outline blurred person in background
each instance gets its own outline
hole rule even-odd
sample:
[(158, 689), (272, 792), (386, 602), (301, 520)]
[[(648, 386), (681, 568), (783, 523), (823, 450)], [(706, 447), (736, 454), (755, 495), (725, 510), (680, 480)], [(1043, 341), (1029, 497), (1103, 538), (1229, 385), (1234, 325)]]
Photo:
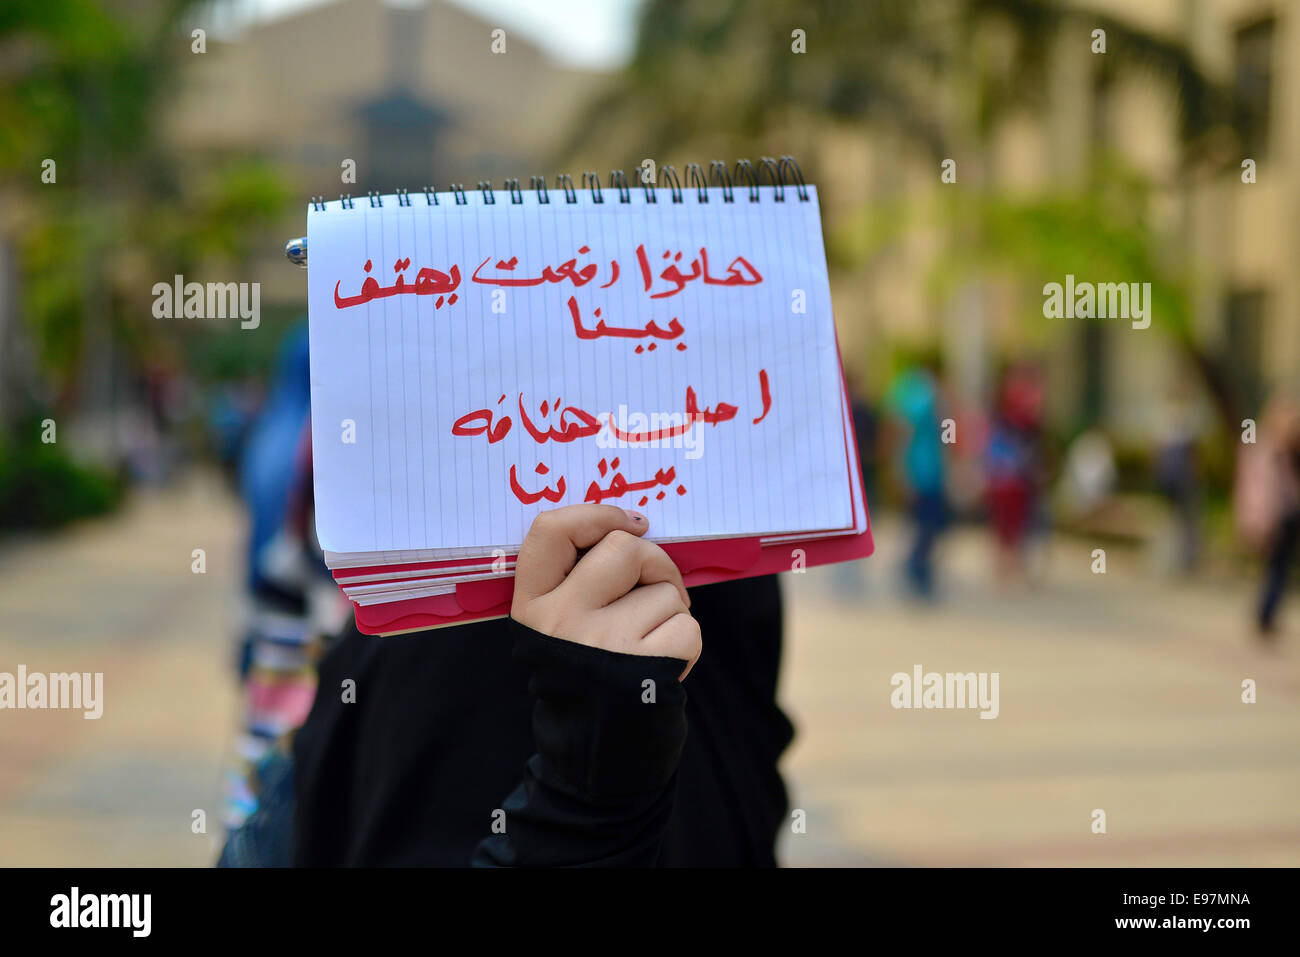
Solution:
[(237, 488), (239, 479), (238, 472), (244, 447), (258, 412), (265, 400), (256, 383), (251, 380), (222, 384), (208, 396), (206, 412), (206, 425), (213, 453), (225, 477)]
[(1175, 526), (1174, 569), (1184, 575), (1193, 572), (1199, 560), (1200, 542), (1199, 526), (1204, 497), (1198, 446), (1206, 425), (1184, 387), (1176, 386), (1163, 410), (1156, 434), (1156, 454), (1154, 466), (1156, 487), (1172, 508)]
[(948, 520), (948, 505), (944, 490), (945, 472), (940, 410), (940, 391), (937, 358), (926, 362), (909, 365), (894, 381), (889, 390), (885, 402), (904, 448), (899, 459), (900, 476), (914, 528), (913, 543), (904, 566), (905, 579), (913, 595), (926, 599), (933, 598), (935, 588), (933, 555), (936, 544)]
[(1025, 541), (1038, 515), (1044, 468), (1043, 441), (1043, 388), (1041, 372), (1036, 364), (1025, 361), (1012, 364), (1004, 374), (996, 396), (994, 414), (985, 456), (987, 472), (986, 497), (996, 544), (996, 568), (1000, 581), (1009, 582), (1024, 579), (1025, 570)]
[(1239, 533), (1247, 545), (1266, 556), (1265, 573), (1256, 613), (1256, 626), (1261, 640), (1269, 644), (1276, 640), (1277, 613), (1300, 536), (1300, 407), (1292, 397), (1277, 395), (1266, 404), (1256, 443), (1243, 442), (1240, 447), (1234, 496), (1234, 512)]
[(305, 720), (316, 690), (315, 664), (321, 640), (341, 627), (346, 605), (331, 578), (314, 535), (310, 432), (310, 390), (307, 331), (304, 325), (291, 332), (283, 344), (267, 401), (251, 426), (239, 465), (240, 489), (251, 520), (245, 585), (247, 596), (246, 620), (240, 643), (239, 676), (243, 686), (243, 706), (236, 759), (228, 775), (224, 824), (232, 832), (221, 862), (229, 866), (288, 864), (292, 809), (292, 770), (286, 740)]
[(1104, 432), (1094, 428), (1080, 433), (1068, 446), (1059, 485), (1059, 498), (1063, 512), (1069, 521), (1079, 522), (1097, 514), (1112, 503), (1118, 476), (1112, 444)]
[(256, 603), (265, 607), (293, 612), (301, 611), (301, 596), (292, 590), (284, 590), (270, 570), (268, 549), (281, 533), (289, 506), (290, 489), (294, 479), (293, 468), (310, 412), (309, 354), (307, 329), (303, 324), (289, 333), (282, 345), (266, 401), (249, 430), (239, 465), (240, 494), (249, 512), (250, 532), (246, 556), (247, 575), (246, 584)]

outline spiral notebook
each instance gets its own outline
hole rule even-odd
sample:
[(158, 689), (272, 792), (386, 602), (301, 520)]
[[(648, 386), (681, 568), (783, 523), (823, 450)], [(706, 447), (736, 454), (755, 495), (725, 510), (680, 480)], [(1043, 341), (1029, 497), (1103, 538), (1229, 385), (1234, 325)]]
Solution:
[(873, 546), (851, 417), (835, 335), (816, 188), (805, 183), (792, 157), (736, 165), (686, 166), (685, 182), (665, 166), (656, 184), (633, 183), (616, 170), (604, 187), (593, 172), (573, 181), (492, 184), (313, 201), (306, 213), (316, 531), (336, 580), (353, 605), (361, 632), (386, 635), (505, 615), (509, 609), (515, 554), (534, 516), (543, 509), (584, 502), (611, 503), (647, 514), (651, 537), (672, 554), (689, 586), (867, 556)]

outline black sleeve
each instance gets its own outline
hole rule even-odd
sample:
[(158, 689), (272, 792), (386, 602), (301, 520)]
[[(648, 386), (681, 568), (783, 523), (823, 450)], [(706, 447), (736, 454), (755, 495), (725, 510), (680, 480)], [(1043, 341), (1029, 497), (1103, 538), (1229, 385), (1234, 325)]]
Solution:
[(635, 656), (612, 652), (546, 636), (512, 622), (517, 635), (514, 654), (531, 668), (530, 690), (537, 698), (532, 718), (536, 752), (524, 766), (522, 781), (504, 801), (498, 826), (504, 829), (480, 842), (473, 855), (473, 866), (654, 866), (672, 813), (678, 763), (686, 737), (686, 693), (677, 678), (686, 663), (676, 658)]

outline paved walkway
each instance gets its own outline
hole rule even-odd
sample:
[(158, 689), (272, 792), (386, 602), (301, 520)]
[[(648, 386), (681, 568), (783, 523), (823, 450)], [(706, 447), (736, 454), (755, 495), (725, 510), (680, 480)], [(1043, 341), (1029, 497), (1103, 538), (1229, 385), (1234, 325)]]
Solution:
[[(956, 535), (946, 549), (947, 595), (935, 608), (919, 608), (899, 599), (895, 585), (903, 529), (885, 524), (878, 554), (865, 564), (866, 596), (841, 604), (829, 598), (834, 570), (787, 576), (790, 637), (783, 696), (801, 732), (785, 763), (794, 805), (807, 814), (807, 834), (786, 836), (784, 860), (791, 864), (1008, 865), (1299, 865), (1300, 861), (1300, 603), (1291, 598), (1289, 620), (1296, 623), (1276, 653), (1257, 649), (1246, 624), (1253, 591), (1246, 580), (1175, 585), (1155, 580), (1134, 556), (1110, 553), (1105, 576), (1090, 573), (1090, 546), (1058, 542), (1051, 546), (1044, 584), (1035, 590), (1000, 592), (991, 585), (986, 539), (975, 530)], [(893, 709), (890, 677), (920, 664), (926, 672), (999, 672), (1000, 714), (991, 721), (972, 711)], [(1257, 704), (1242, 704), (1242, 680), (1257, 682)], [(1105, 810), (1107, 834), (1092, 834), (1093, 810)]]
[[(214, 836), (219, 830), (222, 765), (232, 740), (237, 705), (231, 664), (243, 519), (226, 491), (208, 479), (165, 494), (141, 494), (119, 515), (0, 551), (0, 670), (104, 672), (103, 716), (89, 721), (76, 711), (0, 711), (0, 865), (205, 865), (215, 860)], [(193, 574), (191, 553), (196, 548), (206, 549), (206, 574)], [(206, 811), (208, 834), (191, 833), (192, 811)]]
[[(1277, 654), (1258, 652), (1243, 625), (1250, 598), (1246, 582), (1159, 583), (1113, 554), (1107, 576), (1091, 576), (1084, 545), (1055, 543), (1046, 584), (1036, 591), (999, 594), (989, 583), (981, 534), (961, 533), (949, 541), (946, 599), (935, 608), (917, 608), (896, 597), (894, 583), (901, 529), (882, 524), (880, 554), (865, 565), (866, 594), (844, 603), (832, 597), (833, 569), (785, 576), (790, 637), (783, 697), (800, 731), (785, 764), (794, 806), (806, 813), (806, 832), (783, 840), (790, 864), (1174, 864), (1300, 864), (1300, 599), (1289, 608), (1296, 626)], [(0, 712), (0, 865), (205, 865), (213, 859), (212, 837), (191, 833), (192, 810), (203, 809), (216, 832), (221, 769), (237, 711), (230, 666), (243, 521), (228, 493), (207, 479), (178, 490), (142, 495), (114, 518), (0, 549), (0, 671), (103, 671), (104, 717), (88, 722), (77, 712)], [(1000, 715), (983, 721), (973, 711), (892, 709), (890, 677), (920, 664), (926, 672), (998, 672)], [(1258, 682), (1258, 704), (1240, 703), (1242, 679)], [(207, 574), (191, 573), (192, 549), (206, 548)], [(1091, 834), (1091, 813), (1106, 810), (1108, 834)]]

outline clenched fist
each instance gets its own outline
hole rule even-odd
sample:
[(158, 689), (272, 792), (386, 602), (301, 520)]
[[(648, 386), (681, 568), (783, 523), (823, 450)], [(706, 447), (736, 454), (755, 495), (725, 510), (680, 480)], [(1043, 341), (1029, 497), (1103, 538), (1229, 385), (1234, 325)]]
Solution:
[(549, 636), (615, 652), (635, 655), (673, 657), (687, 662), (678, 680), (685, 678), (703, 650), (699, 625), (689, 613), (690, 600), (677, 566), (660, 546), (642, 539), (649, 526), (645, 516), (610, 505), (581, 504), (539, 513), (519, 550), (511, 616), (521, 624)]

